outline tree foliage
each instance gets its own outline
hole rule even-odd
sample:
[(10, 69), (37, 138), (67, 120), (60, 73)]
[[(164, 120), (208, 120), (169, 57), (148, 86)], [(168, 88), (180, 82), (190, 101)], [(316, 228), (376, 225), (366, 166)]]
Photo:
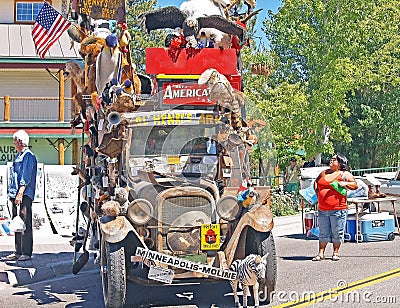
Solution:
[(141, 25), (142, 20), (140, 15), (145, 12), (156, 8), (157, 0), (126, 0), (127, 20), (128, 28), (130, 32), (132, 39), (130, 43), (130, 47), (132, 59), (132, 61), (136, 66), (138, 71), (145, 72), (145, 51), (147, 47), (158, 47), (163, 46), (163, 42), (166, 35), (165, 31), (153, 31), (149, 34), (144, 32)]
[[(345, 145), (353, 140), (351, 147), (355, 157), (370, 156), (357, 161), (358, 167), (370, 165), (374, 157), (382, 157), (381, 162), (398, 159), (399, 149), (392, 149), (392, 153), (384, 146), (385, 142), (399, 143), (399, 138), (395, 132), (398, 126), (385, 123), (398, 123), (398, 112), (392, 112), (398, 100), (393, 100), (398, 91), (400, 60), (399, 46), (400, 0), (377, 1), (355, 0), (285, 0), (276, 15), (269, 11), (269, 18), (263, 22), (264, 28), (271, 47), (267, 52), (274, 61), (274, 73), (267, 80), (254, 76), (249, 76), (246, 81), (248, 95), (254, 99), (265, 114), (275, 135), (276, 142), (283, 147), (282, 152), (292, 149), (304, 148), (309, 155), (324, 152), (331, 153), (339, 147), (348, 156)], [(324, 143), (323, 129), (326, 125), (330, 128), (330, 139)], [(372, 139), (366, 131), (370, 127), (375, 128)], [(379, 132), (383, 124), (389, 131)], [(368, 143), (369, 152), (364, 152), (363, 147)], [(355, 143), (363, 137), (363, 146)], [(252, 54), (256, 55), (261, 51), (257, 51)]]

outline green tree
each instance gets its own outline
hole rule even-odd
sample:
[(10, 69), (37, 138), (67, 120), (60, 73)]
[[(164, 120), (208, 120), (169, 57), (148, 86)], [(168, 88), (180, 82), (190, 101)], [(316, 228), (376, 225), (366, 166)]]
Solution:
[[(304, 148), (309, 155), (326, 152), (331, 154), (335, 148), (351, 142), (352, 125), (358, 125), (362, 118), (352, 123), (346, 120), (354, 109), (351, 103), (356, 101), (355, 94), (368, 89), (386, 89), (379, 95), (373, 95), (380, 101), (386, 94), (388, 103), (398, 85), (399, 59), (399, 31), (400, 5), (399, 0), (380, 1), (350, 0), (323, 1), (319, 0), (285, 0), (276, 15), (269, 11), (269, 19), (264, 21), (265, 32), (271, 44), (271, 51), (268, 51), (274, 59), (274, 73), (266, 81), (251, 75), (247, 80), (247, 94), (257, 101), (259, 108), (263, 110), (274, 132), (277, 143), (283, 146), (282, 150)], [(330, 127), (330, 138), (324, 142), (323, 127)], [(369, 118), (375, 121), (375, 127), (381, 121), (378, 116)], [(386, 134), (396, 142), (396, 133)], [(370, 100), (362, 103), (369, 107)], [(367, 155), (376, 155), (376, 150)], [(381, 117), (389, 116), (385, 111)], [(361, 155), (361, 147), (356, 151)], [(371, 139), (363, 142), (373, 142)]]
[(153, 31), (149, 34), (144, 32), (141, 24), (142, 20), (140, 15), (145, 12), (152, 10), (156, 8), (157, 0), (126, 0), (127, 19), (127, 23), (132, 39), (130, 43), (130, 46), (132, 61), (136, 66), (138, 71), (145, 72), (145, 51), (147, 47), (158, 47), (162, 46), (166, 35), (166, 30)]
[(338, 144), (337, 148), (339, 151), (349, 153), (348, 157), (353, 166), (361, 166), (364, 168), (387, 166), (396, 166), (399, 159), (400, 147), (400, 139), (398, 133), (400, 130), (400, 111), (399, 107), (400, 101), (400, 89), (397, 87), (390, 86), (385, 90), (375, 91), (370, 89), (358, 91), (348, 100), (351, 113), (349, 118), (344, 121), (350, 128), (350, 132), (352, 136), (352, 142), (349, 144)]

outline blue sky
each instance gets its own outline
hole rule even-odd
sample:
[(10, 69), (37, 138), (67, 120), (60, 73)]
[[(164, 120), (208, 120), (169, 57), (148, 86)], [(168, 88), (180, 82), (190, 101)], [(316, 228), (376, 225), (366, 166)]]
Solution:
[[(283, 0), (258, 0), (257, 3), (256, 9), (263, 8), (263, 10), (259, 13), (258, 17), (258, 21), (256, 27), (257, 28), (256, 35), (258, 37), (265, 43), (267, 42), (264, 32), (261, 31), (262, 21), (262, 20), (266, 18), (268, 9), (269, 10), (273, 10), (271, 11), (276, 12), (281, 5), (282, 1)], [(183, 4), (184, 0), (158, 0), (158, 5), (161, 7), (172, 5), (179, 7), (182, 2)]]

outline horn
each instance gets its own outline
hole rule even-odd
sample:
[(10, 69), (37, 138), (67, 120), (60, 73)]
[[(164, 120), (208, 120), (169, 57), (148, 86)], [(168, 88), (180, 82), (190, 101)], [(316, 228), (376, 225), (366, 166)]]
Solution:
[(119, 113), (115, 111), (111, 112), (110, 112), (108, 116), (108, 122), (112, 125), (118, 125), (121, 121), (121, 117), (120, 113)]

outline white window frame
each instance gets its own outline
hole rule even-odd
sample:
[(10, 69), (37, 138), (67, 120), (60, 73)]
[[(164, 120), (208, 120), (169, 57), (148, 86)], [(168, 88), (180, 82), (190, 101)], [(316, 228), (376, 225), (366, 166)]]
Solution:
[[(15, 23), (32, 23), (34, 22), (39, 11), (35, 13), (33, 12), (33, 8), (34, 4), (43, 4), (43, 1), (35, 0), (15, 0), (15, 6), (14, 4), (15, 12)], [(18, 4), (25, 4), (29, 6), (30, 4), (32, 14), (31, 19), (27, 20), (20, 20), (18, 19), (19, 15), (18, 12), (19, 14)], [(45, 1), (48, 2), (51, 6), (51, 2), (49, 1)]]

